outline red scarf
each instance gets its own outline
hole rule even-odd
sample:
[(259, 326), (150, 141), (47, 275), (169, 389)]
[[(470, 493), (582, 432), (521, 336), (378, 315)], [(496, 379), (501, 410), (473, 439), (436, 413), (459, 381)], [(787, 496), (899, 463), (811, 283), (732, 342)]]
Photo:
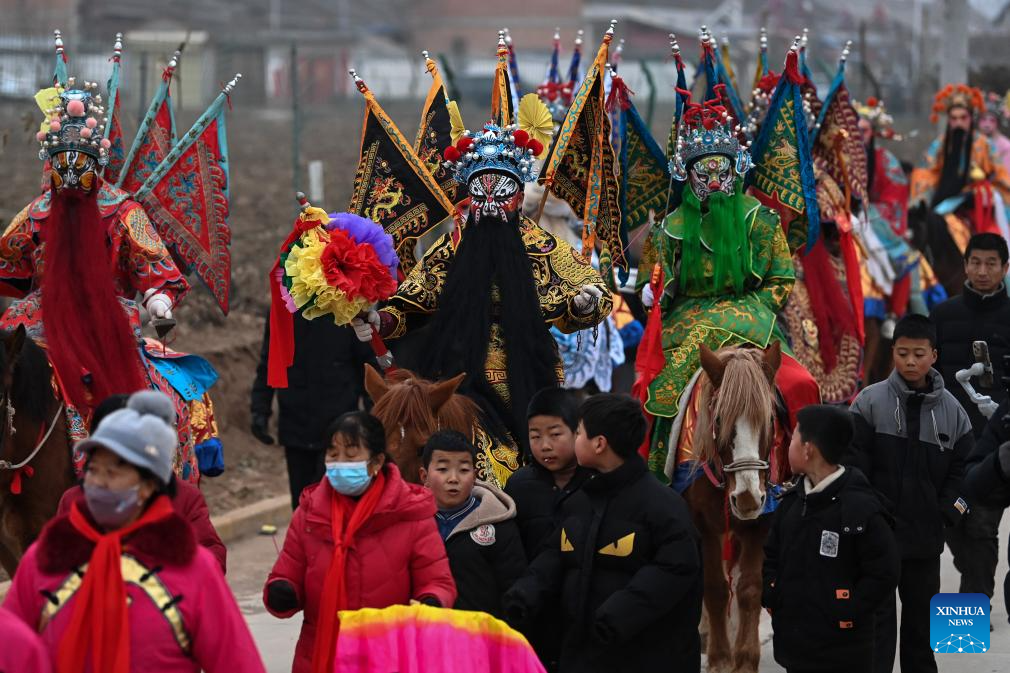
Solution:
[(106, 533), (96, 530), (74, 502), (69, 519), (74, 528), (85, 537), (95, 543), (80, 589), (76, 592), (76, 602), (69, 626), (59, 644), (56, 665), (56, 673), (81, 673), (84, 668), (87, 651), (91, 650), (91, 670), (106, 673), (130, 673), (129, 621), (126, 588), (121, 572), (122, 539), (138, 529), (167, 517), (174, 512), (168, 496), (159, 496), (136, 521), (120, 529)]
[(367, 490), (357, 501), (330, 489), (331, 526), (334, 550), (323, 588), (311, 669), (313, 673), (329, 673), (333, 672), (336, 644), (340, 626), (338, 611), (347, 608), (347, 598), (345, 569), (347, 552), (354, 544), (354, 536), (360, 528), (371, 516), (384, 490), (385, 480), (384, 472), (380, 470)]

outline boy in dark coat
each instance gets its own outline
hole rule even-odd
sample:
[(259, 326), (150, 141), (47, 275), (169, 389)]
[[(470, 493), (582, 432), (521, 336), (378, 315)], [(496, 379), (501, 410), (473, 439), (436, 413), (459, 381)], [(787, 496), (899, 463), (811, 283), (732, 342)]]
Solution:
[[(937, 358), (935, 329), (929, 319), (918, 315), (906, 315), (895, 327), (892, 352), (895, 367), (888, 379), (863, 389), (850, 407), (856, 424), (852, 449), (842, 462), (860, 468), (891, 508), (901, 563), (898, 591), (902, 604), (900, 659), (902, 672), (928, 673), (937, 670), (933, 650), (929, 645), (929, 599), (940, 591), (940, 558), (944, 544), (944, 526), (955, 526), (968, 508), (962, 484), (965, 461), (973, 447), (973, 434), (968, 415), (949, 391), (945, 390), (942, 377), (932, 366)], [(897, 637), (897, 619), (894, 599), (889, 599), (877, 616), (874, 671), (891, 673)]]
[[(559, 523), (561, 506), (594, 472), (579, 465), (575, 455), (575, 435), (579, 419), (579, 403), (574, 391), (562, 388), (546, 388), (535, 394), (527, 409), (529, 440), (534, 461), (515, 472), (506, 483), (505, 491), (516, 503), (518, 524), (528, 558), (531, 562), (550, 540)], [(557, 670), (564, 630), (560, 607), (554, 604), (545, 607), (524, 632), (547, 670), (553, 672)]]
[(582, 486), (593, 471), (579, 465), (575, 455), (575, 434), (578, 424), (579, 403), (573, 391), (561, 388), (548, 388), (535, 393), (527, 410), (529, 440), (534, 462), (521, 468), (510, 477), (504, 490), (516, 502), (518, 523), (528, 557), (533, 560), (559, 523), (557, 518), (561, 503)]
[(702, 574), (698, 536), (683, 498), (658, 482), (635, 451), (645, 436), (645, 422), (638, 402), (626, 396), (601, 394), (588, 399), (581, 407), (575, 449), (579, 464), (599, 471), (562, 505), (561, 524), (551, 542), (531, 565), (530, 571), (505, 594), (506, 617), (515, 623), (527, 622), (547, 604), (560, 598), (566, 628), (560, 660), (560, 671), (615, 673), (625, 671), (700, 671), (700, 641), (698, 631), (701, 610)]
[(790, 672), (868, 670), (873, 658), (875, 612), (896, 588), (899, 574), (899, 556), (886, 511), (867, 479), (857, 468), (846, 468), (837, 464), (853, 437), (852, 420), (846, 410), (826, 405), (811, 405), (800, 410), (788, 454), (793, 474), (804, 475), (793, 488), (786, 492), (775, 514), (765, 546), (762, 604), (772, 612), (775, 660)]
[(476, 481), (476, 447), (461, 433), (444, 429), (433, 434), (424, 446), (420, 476), (424, 485), (432, 491), (437, 505), (436, 522), (445, 545), (450, 567), (459, 594), (453, 608), (485, 612), (497, 617), (502, 617), (501, 598), (505, 590), (525, 572), (527, 564), (518, 528), (515, 521), (516, 509), (514, 502), (503, 492), (492, 484)]

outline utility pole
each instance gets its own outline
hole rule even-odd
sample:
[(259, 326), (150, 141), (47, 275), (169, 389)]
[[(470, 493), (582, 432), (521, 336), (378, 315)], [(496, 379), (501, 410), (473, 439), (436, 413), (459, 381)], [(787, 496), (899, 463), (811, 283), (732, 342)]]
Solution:
[(967, 83), (968, 77), (968, 58), (969, 52), (968, 29), (968, 17), (969, 9), (967, 0), (944, 0), (943, 29), (943, 56), (940, 73), (940, 86), (952, 83)]

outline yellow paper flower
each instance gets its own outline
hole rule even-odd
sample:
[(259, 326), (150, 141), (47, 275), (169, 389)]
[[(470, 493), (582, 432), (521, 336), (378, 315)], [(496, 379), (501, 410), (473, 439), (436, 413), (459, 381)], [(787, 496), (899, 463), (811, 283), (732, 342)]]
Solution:
[(451, 130), (451, 140), (454, 145), (464, 134), (466, 129), (456, 101), (448, 101), (447, 108), (450, 120)]
[(303, 317), (311, 320), (319, 317), (332, 316), (336, 325), (345, 325), (370, 305), (366, 298), (352, 300), (346, 296), (344, 292), (328, 284), (321, 262), (322, 253), (329, 241), (329, 234), (324, 229), (314, 228), (303, 234), (298, 243), (292, 247), (285, 262), (285, 272), (291, 280), (290, 294), (297, 308), (301, 309)]
[(536, 93), (531, 93), (526, 95), (520, 100), (518, 112), (518, 123), (520, 128), (528, 133), (531, 138), (542, 143), (543, 149), (538, 158), (543, 157), (550, 145), (554, 129), (554, 122), (549, 110)]

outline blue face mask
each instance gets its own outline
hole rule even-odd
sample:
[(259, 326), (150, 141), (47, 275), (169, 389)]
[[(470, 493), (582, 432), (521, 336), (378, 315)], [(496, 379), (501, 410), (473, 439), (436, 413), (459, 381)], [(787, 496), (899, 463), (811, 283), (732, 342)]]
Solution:
[(355, 461), (353, 462), (326, 462), (326, 476), (333, 489), (339, 493), (348, 496), (359, 496), (371, 485), (372, 477), (368, 472), (368, 461)]
[(86, 502), (89, 510), (97, 523), (106, 530), (115, 530), (122, 527), (138, 513), (142, 505), (139, 501), (139, 485), (124, 490), (118, 491), (90, 485), (85, 483), (83, 487)]

